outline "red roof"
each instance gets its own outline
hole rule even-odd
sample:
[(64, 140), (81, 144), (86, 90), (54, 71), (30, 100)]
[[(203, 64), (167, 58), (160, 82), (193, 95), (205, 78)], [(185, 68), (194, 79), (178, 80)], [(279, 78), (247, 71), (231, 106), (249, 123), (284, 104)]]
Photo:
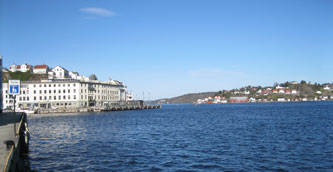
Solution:
[(34, 69), (46, 69), (48, 66), (44, 64), (45, 65), (36, 65), (35, 64)]

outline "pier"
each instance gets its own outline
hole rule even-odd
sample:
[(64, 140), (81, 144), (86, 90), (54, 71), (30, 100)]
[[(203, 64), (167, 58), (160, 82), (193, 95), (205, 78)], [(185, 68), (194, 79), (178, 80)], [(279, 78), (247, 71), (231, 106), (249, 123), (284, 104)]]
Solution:
[(161, 105), (151, 104), (145, 104), (144, 101), (139, 100), (137, 101), (118, 102), (112, 103), (107, 103), (103, 105), (105, 106), (93, 106), (87, 107), (67, 108), (60, 108), (56, 109), (46, 108), (41, 108), (36, 111), (36, 113), (40, 114), (57, 113), (74, 113), (93, 112), (98, 112), (105, 111), (103, 112), (116, 111), (135, 110), (153, 109), (157, 109), (161, 108)]
[(29, 142), (29, 133), (27, 123), (27, 115), (24, 113), (0, 113), (0, 168), (3, 172), (30, 171), (29, 167), (29, 163), (27, 157)]

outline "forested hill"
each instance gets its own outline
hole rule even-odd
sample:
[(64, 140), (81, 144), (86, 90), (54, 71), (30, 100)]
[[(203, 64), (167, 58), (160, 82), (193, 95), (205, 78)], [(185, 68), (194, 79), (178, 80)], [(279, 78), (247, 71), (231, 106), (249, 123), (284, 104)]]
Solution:
[(176, 104), (191, 103), (195, 102), (199, 99), (202, 99), (208, 97), (212, 97), (217, 93), (215, 92), (204, 92), (202, 93), (193, 93), (187, 94), (180, 96), (172, 98), (166, 99), (161, 99), (156, 101), (155, 103), (164, 104)]

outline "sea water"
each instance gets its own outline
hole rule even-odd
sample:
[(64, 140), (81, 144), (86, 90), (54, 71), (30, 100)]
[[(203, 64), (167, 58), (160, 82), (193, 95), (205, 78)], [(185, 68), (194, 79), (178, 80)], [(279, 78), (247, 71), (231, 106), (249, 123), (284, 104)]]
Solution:
[(31, 168), (40, 171), (333, 171), (333, 102), (292, 102), (288, 103), (259, 103), (200, 105), (196, 106), (190, 105), (164, 105), (161, 109), (92, 113), (57, 115), (32, 115), (28, 117), (31, 136), (30, 143), (30, 158)]

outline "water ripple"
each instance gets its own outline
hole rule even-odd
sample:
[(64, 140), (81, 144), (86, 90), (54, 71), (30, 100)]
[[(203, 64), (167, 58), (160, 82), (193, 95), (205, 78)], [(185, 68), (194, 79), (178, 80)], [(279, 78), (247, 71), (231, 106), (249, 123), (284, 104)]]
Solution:
[(165, 106), (161, 109), (136, 111), (128, 111), (104, 113), (95, 113), (62, 115), (52, 116), (33, 115), (29, 117), (29, 127), (31, 131), (30, 154), (31, 168), (40, 171), (182, 171), (186, 172), (195, 171), (327, 171), (333, 171), (333, 102), (307, 102), (305, 103), (271, 103), (249, 104), (201, 105), (197, 107), (190, 105)]

